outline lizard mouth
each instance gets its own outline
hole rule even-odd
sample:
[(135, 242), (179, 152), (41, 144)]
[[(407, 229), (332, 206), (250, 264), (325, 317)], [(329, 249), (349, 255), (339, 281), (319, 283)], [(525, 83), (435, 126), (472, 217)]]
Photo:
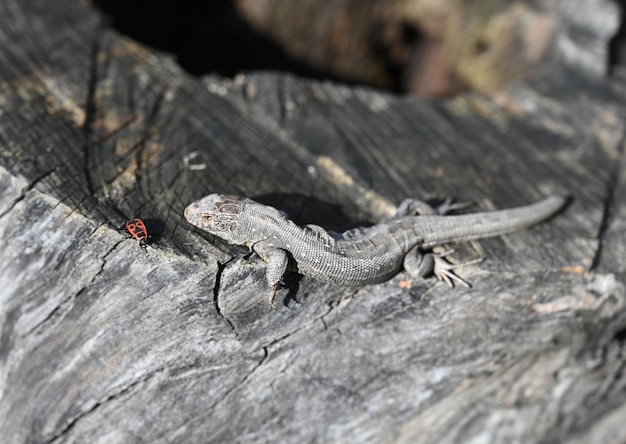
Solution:
[(202, 212), (200, 208), (199, 202), (193, 202), (186, 207), (184, 211), (184, 216), (187, 221), (193, 225), (199, 228), (206, 228), (207, 226), (206, 219), (203, 218), (204, 214)]
[(193, 204), (189, 204), (184, 210), (184, 216), (188, 221), (192, 215), (191, 206), (192, 208)]

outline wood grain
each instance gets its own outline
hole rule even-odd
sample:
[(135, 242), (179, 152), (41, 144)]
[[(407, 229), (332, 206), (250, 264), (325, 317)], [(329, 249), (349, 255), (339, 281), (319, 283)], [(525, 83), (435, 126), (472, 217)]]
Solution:
[[(148, 49), (109, 28), (95, 9), (78, 0), (0, 2), (0, 434), (8, 442), (438, 442), (623, 442), (626, 434), (619, 419), (624, 413), (626, 308), (625, 271), (624, 124), (626, 97), (623, 78), (604, 79), (579, 72), (559, 57), (534, 77), (489, 97), (471, 94), (440, 102), (270, 73), (196, 79), (184, 74), (171, 58)], [(474, 288), (452, 290), (432, 280), (410, 282), (403, 272), (387, 283), (349, 290), (305, 278), (289, 277), (290, 288), (279, 293), (277, 310), (268, 307), (263, 264), (240, 249), (199, 233), (184, 221), (181, 211), (188, 203), (213, 191), (247, 195), (287, 210), (297, 221), (339, 228), (376, 221), (407, 196), (475, 201), (477, 210), (527, 204), (553, 192), (568, 192), (573, 200), (565, 211), (546, 223), (520, 233), (457, 247), (456, 261), (485, 254), (483, 265), (462, 271)], [(122, 228), (125, 220), (142, 216), (154, 238), (146, 254)]]

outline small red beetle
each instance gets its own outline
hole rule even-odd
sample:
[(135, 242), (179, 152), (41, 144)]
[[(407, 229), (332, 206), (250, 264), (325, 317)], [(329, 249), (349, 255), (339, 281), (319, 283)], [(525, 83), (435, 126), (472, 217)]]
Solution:
[(126, 222), (126, 228), (133, 237), (139, 241), (140, 247), (147, 251), (147, 242), (149, 237), (148, 232), (144, 223), (140, 218), (135, 218), (132, 220)]

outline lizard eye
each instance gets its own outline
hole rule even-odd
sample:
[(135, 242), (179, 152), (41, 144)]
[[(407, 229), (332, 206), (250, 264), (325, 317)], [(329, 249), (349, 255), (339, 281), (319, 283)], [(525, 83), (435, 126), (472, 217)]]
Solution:
[(211, 223), (213, 222), (215, 218), (214, 215), (210, 214), (206, 214), (208, 215), (203, 215), (206, 220)]

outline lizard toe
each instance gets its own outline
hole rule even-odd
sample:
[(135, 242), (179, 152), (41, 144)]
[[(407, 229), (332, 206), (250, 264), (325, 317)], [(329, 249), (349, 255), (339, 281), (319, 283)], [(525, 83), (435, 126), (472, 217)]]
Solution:
[(456, 274), (454, 270), (458, 268), (464, 267), (482, 262), (483, 258), (479, 258), (459, 264), (452, 264), (445, 259), (445, 255), (446, 257), (454, 251), (450, 250), (440, 254), (433, 254), (434, 264), (433, 269), (433, 273), (437, 278), (447, 283), (449, 287), (453, 288), (455, 286), (455, 282), (470, 289), (471, 284)]

